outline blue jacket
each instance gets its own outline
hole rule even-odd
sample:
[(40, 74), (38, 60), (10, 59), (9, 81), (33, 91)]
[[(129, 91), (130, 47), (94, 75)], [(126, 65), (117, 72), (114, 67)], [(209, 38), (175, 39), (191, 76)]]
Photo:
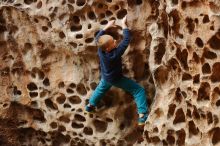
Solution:
[[(102, 51), (102, 49), (100, 48), (98, 48), (98, 54), (100, 59), (101, 73), (101, 77), (108, 82), (112, 83), (113, 82), (121, 78), (122, 76), (122, 62), (121, 57), (125, 51), (129, 44), (130, 40), (130, 36), (129, 29), (127, 28), (125, 29), (123, 29), (123, 39), (116, 48), (112, 50), (109, 52)], [(95, 40), (97, 41), (99, 37), (105, 33), (104, 30), (100, 30), (96, 36)]]

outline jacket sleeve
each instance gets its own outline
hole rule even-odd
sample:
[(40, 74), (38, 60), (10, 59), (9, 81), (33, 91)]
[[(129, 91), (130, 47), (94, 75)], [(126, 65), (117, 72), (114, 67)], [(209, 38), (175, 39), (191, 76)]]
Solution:
[(130, 40), (130, 33), (128, 28), (124, 29), (123, 30), (123, 39), (119, 44), (115, 51), (115, 55), (117, 55), (114, 57), (121, 57), (127, 48), (129, 44)]
[(95, 43), (97, 43), (100, 36), (104, 35), (105, 31), (101, 29), (101, 31), (100, 29), (95, 38)]

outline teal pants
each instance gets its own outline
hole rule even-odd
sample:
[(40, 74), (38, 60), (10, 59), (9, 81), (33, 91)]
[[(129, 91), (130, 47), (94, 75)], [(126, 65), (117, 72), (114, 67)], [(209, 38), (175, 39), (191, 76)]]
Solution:
[(128, 92), (133, 95), (135, 101), (137, 106), (138, 111), (139, 115), (141, 113), (147, 113), (147, 97), (146, 97), (144, 88), (142, 87), (138, 84), (132, 80), (128, 78), (123, 76), (122, 78), (117, 81), (113, 83), (109, 83), (103, 79), (102, 78), (99, 84), (96, 88), (89, 100), (89, 103), (94, 106), (98, 105), (97, 104), (108, 90), (113, 86), (120, 88)]

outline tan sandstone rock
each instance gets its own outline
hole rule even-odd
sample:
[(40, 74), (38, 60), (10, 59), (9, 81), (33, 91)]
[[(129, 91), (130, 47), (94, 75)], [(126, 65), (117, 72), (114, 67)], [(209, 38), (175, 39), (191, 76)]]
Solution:
[[(44, 146), (83, 146), (87, 145), (104, 146), (150, 145), (154, 146), (171, 145), (202, 146), (220, 145), (220, 127), (219, 123), (220, 89), (220, 5), (219, 0), (100, 0), (0, 0), (0, 7), (0, 133), (0, 145), (7, 146)], [(123, 56), (123, 73), (143, 86), (148, 93), (149, 117), (143, 129), (137, 126), (137, 113), (135, 103), (131, 95), (114, 87), (109, 91), (101, 101), (97, 112), (93, 114), (85, 113), (84, 108), (90, 96), (99, 82), (100, 78), (99, 61), (97, 54), (97, 48), (94, 42), (94, 37), (98, 30), (106, 25), (109, 20), (116, 19), (116, 24), (120, 26), (122, 19), (126, 14), (128, 18), (128, 25), (131, 31), (132, 39), (128, 48)], [(122, 37), (121, 26), (107, 31), (119, 41)]]

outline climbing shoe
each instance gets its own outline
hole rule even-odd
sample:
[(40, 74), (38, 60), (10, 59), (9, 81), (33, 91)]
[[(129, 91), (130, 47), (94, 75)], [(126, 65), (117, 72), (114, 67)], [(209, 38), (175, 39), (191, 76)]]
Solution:
[(140, 126), (145, 124), (145, 120), (146, 121), (148, 117), (147, 113), (143, 113), (145, 114), (143, 116), (138, 118), (138, 125), (140, 125)]
[(91, 105), (92, 104), (87, 104), (85, 108), (85, 111), (89, 113), (96, 111), (95, 110), (95, 106)]

